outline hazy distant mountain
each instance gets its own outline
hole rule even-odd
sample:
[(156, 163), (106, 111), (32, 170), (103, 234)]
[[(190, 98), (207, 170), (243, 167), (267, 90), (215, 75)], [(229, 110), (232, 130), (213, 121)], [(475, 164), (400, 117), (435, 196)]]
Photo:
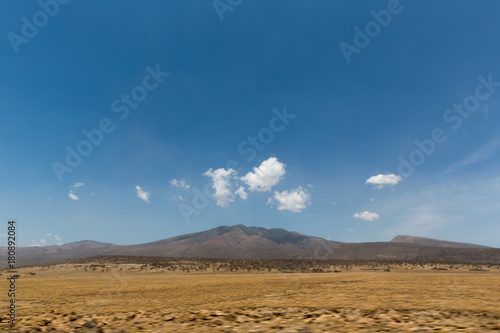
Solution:
[[(280, 229), (270, 229), (240, 225), (222, 226), (205, 231), (183, 235), (143, 244), (133, 245), (117, 245), (86, 240), (67, 244), (41, 247), (22, 247), (17, 249), (17, 259), (19, 265), (30, 265), (42, 263), (57, 259), (80, 258), (102, 255), (146, 256), (253, 259), (334, 259), (357, 260), (389, 260), (493, 263), (500, 263), (500, 249), (486, 247), (478, 245), (450, 242), (410, 236), (397, 236), (390, 242), (364, 243), (342, 243)], [(4, 246), (0, 251), (0, 264), (5, 265), (6, 249)]]
[(451, 248), (491, 248), (489, 247), (475, 244), (454, 242), (433, 239), (420, 237), (400, 235), (392, 239), (391, 242), (400, 243), (405, 243), (422, 246), (436, 247)]

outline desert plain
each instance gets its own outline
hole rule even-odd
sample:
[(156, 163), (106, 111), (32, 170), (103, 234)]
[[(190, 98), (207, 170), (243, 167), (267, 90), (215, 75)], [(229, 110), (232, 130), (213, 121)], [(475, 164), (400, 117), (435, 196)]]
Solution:
[(3, 290), (0, 301), (5, 305), (0, 315), (2, 332), (215, 332), (500, 332), (500, 267), (496, 265), (385, 263), (343, 263), (324, 265), (320, 268), (303, 267), (298, 271), (293, 270), (253, 265), (237, 269), (234, 263), (187, 260), (164, 264), (91, 259), (77, 262), (19, 268), (16, 289), (17, 319), (15, 327), (8, 324), (7, 271), (1, 271)]

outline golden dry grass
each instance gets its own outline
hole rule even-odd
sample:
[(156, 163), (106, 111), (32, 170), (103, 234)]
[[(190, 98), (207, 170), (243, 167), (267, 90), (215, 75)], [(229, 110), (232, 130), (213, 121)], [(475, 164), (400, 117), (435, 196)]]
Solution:
[[(488, 332), (500, 328), (500, 269), (495, 269), (485, 272), (474, 272), (466, 270), (435, 271), (427, 269), (414, 270), (370, 271), (356, 270), (338, 273), (219, 273), (205, 272), (189, 273), (154, 270), (144, 271), (114, 268), (109, 271), (90, 271), (62, 265), (53, 269), (39, 268), (24, 268), (19, 270), (21, 276), (17, 282), (18, 322), (16, 328), (66, 331), (81, 327), (92, 318), (104, 329), (118, 328), (133, 332), (223, 332), (276, 331), (287, 329), (291, 332), (357, 332), (381, 329), (397, 332), (453, 331)], [(0, 301), (7, 305), (7, 296), (3, 291)], [(2, 324), (7, 317), (2, 314)], [(28, 271), (37, 275), (27, 275)]]

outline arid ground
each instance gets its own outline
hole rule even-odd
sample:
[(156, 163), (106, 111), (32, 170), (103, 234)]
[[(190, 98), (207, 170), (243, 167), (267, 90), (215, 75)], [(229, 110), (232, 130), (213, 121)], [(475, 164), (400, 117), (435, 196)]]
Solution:
[[(100, 263), (96, 262), (20, 268), (17, 284), (18, 323), (13, 328), (7, 324), (7, 308), (3, 307), (1, 332), (125, 332), (405, 332), (500, 332), (500, 270), (498, 266), (485, 266), (478, 270), (466, 265), (392, 265), (389, 270), (367, 265), (318, 273), (284, 273), (273, 269), (229, 271), (212, 266), (200, 271), (172, 270), (138, 264)], [(7, 283), (1, 282), (5, 291), (1, 293), (1, 303), (8, 306)], [(7, 273), (2, 271), (2, 280), (6, 281)]]

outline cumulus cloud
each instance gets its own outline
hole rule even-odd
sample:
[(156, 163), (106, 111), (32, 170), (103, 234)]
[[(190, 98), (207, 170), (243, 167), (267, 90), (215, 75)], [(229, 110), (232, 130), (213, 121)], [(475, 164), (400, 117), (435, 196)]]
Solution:
[(149, 199), (150, 197), (150, 193), (143, 190), (140, 186), (137, 186), (135, 187), (137, 191), (137, 196), (142, 200), (148, 203), (150, 203)]
[(76, 201), (77, 200), (79, 200), (79, 197), (78, 196), (74, 194), (72, 190), (70, 190), (70, 192), (68, 194), (69, 198)]
[(273, 186), (277, 184), (285, 173), (285, 164), (279, 162), (276, 157), (271, 157), (265, 161), (263, 161), (259, 167), (254, 167), (252, 172), (247, 173), (244, 177), (241, 177), (241, 180), (245, 182), (249, 187), (249, 191), (260, 191), (258, 192), (270, 191)]
[(288, 210), (294, 212), (300, 212), (307, 207), (310, 202), (310, 195), (301, 187), (297, 188), (288, 192), (287, 190), (280, 192), (275, 191), (273, 197), (269, 198), (268, 203), (269, 204), (276, 202), (278, 203), (277, 210)]
[(377, 185), (376, 188), (381, 189), (385, 185), (395, 185), (399, 183), (402, 179), (402, 177), (398, 175), (392, 174), (382, 175), (384, 174), (380, 174), (371, 177), (365, 181), (367, 182), (365, 183), (370, 184)]
[(190, 185), (186, 184), (185, 180), (183, 179), (179, 180), (175, 179), (171, 179), (170, 182), (171, 186), (173, 186), (177, 188), (188, 189), (190, 188)]
[(380, 218), (380, 216), (376, 213), (371, 212), (367, 211), (362, 211), (364, 212), (356, 213), (353, 215), (356, 219), (357, 218), (369, 221), (373, 221)]
[(234, 195), (232, 192), (232, 188), (231, 179), (236, 172), (236, 171), (231, 168), (227, 170), (223, 168), (221, 168), (214, 170), (211, 168), (202, 175), (212, 178), (213, 183), (212, 187), (216, 190), (213, 196), (217, 203), (221, 207), (227, 207), (230, 203), (234, 201)]
[(248, 193), (246, 192), (244, 187), (240, 186), (236, 192), (234, 193), (238, 195), (239, 195), (239, 196), (242, 200), (246, 201), (248, 197)]

